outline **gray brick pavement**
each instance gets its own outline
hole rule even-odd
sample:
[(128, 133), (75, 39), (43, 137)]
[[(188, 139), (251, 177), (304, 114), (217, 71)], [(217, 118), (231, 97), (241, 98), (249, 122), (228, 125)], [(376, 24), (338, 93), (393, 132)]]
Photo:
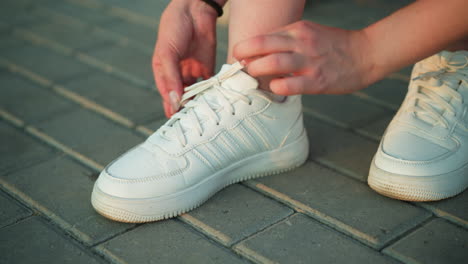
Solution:
[(452, 224), (442, 219), (435, 219), (388, 248), (383, 251), (403, 262), (412, 263), (465, 263), (468, 258), (468, 231)]
[(287, 196), (309, 207), (306, 213), (335, 228), (352, 236), (373, 247), (380, 248), (406, 231), (416, 226), (429, 217), (430, 213), (406, 203), (387, 198), (379, 195), (362, 183), (334, 172), (312, 163), (309, 163), (291, 172), (281, 175), (266, 177), (259, 180), (259, 182), (274, 190)]
[(191, 216), (204, 223), (214, 229), (227, 236), (227, 245), (231, 245), (279, 221), (293, 213), (292, 210), (243, 186), (237, 184), (227, 188), (216, 195), (199, 208), (190, 213)]
[(104, 165), (115, 159), (118, 156), (135, 145), (143, 141), (143, 138), (128, 130), (119, 126), (110, 120), (103, 118), (87, 110), (78, 109), (37, 124), (38, 128), (59, 141), (69, 146), (73, 149)]
[(21, 168), (27, 167), (47, 159), (54, 155), (54, 152), (36, 140), (24, 134), (18, 129), (11, 126), (2, 121), (0, 123), (0, 135), (2, 139), (2, 144), (0, 144), (0, 157), (1, 155), (0, 172), (3, 175)]
[(298, 214), (252, 237), (235, 247), (236, 250), (247, 254), (251, 251), (258, 252), (260, 256), (251, 256), (251, 260), (266, 263), (268, 261), (280, 263), (395, 263), (394, 261), (364, 246), (359, 244), (305, 216)]
[(26, 217), (30, 216), (32, 212), (23, 206), (8, 195), (0, 190), (0, 228), (9, 225), (13, 224), (18, 221)]
[[(122, 0), (76, 0), (56, 1), (8, 0), (0, 10), (0, 50), (1, 64), (0, 79), (2, 87), (0, 93), (0, 139), (0, 216), (0, 254), (18, 262), (31, 262), (37, 249), (42, 253), (33, 260), (64, 263), (90, 263), (97, 261), (116, 263), (162, 262), (197, 263), (339, 262), (354, 263), (424, 262), (468, 259), (465, 253), (468, 223), (466, 212), (467, 192), (449, 200), (432, 203), (407, 203), (384, 198), (371, 191), (365, 184), (370, 161), (377, 148), (379, 138), (405, 94), (411, 67), (406, 68), (361, 92), (346, 96), (305, 96), (305, 120), (311, 144), (311, 155), (307, 164), (292, 172), (232, 186), (222, 191), (201, 207), (176, 219), (141, 225), (120, 224), (109, 221), (95, 213), (88, 202), (91, 189), (100, 168), (137, 143), (165, 122), (159, 96), (153, 90), (154, 83), (150, 65), (158, 18), (167, 2), (162, 0), (144, 0), (133, 2)], [(355, 1), (347, 0), (308, 4), (305, 17), (327, 25), (357, 28), (373, 22), (402, 6), (409, 1)], [(218, 24), (217, 68), (224, 63), (227, 46), (227, 27)]]
[(1, 262), (4, 263), (52, 263), (62, 264), (81, 263), (102, 263), (99, 259), (86, 252), (75, 243), (72, 242), (49, 225), (38, 217), (32, 217), (13, 225), (0, 229), (0, 253), (2, 257)]
[(43, 163), (6, 175), (0, 177), (0, 182), (7, 185), (10, 191), (20, 196), (21, 200), (28, 201), (30, 207), (34, 208), (59, 225), (68, 232), (72, 234), (78, 239), (87, 244), (94, 244), (114, 236), (134, 226), (135, 225), (114, 222), (99, 215), (92, 207), (90, 201), (91, 192), (97, 175), (93, 172), (61, 155), (53, 158)]
[(228, 250), (215, 244), (182, 223), (176, 220), (167, 220), (141, 226), (118, 237), (98, 246), (97, 249), (103, 254), (114, 260), (119, 260), (125, 263), (139, 263), (143, 262), (150, 263), (243, 263), (245, 262)]
[[(57, 114), (70, 110), (75, 106), (74, 104), (65, 100), (51, 91), (47, 90), (42, 87), (8, 71), (0, 71), (0, 81), (5, 88), (0, 97), (0, 103), (3, 108), (25, 121), (31, 124), (37, 123), (44, 119), (50, 118)], [(21, 103), (18, 102), (17, 98), (21, 98)]]

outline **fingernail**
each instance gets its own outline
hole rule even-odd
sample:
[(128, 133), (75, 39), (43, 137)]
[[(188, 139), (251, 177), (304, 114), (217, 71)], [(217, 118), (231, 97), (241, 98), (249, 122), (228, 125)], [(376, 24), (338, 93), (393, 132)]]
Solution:
[(175, 113), (179, 110), (180, 106), (180, 98), (178, 94), (174, 91), (170, 91), (172, 92), (169, 92), (169, 96), (170, 102), (172, 109), (173, 113)]

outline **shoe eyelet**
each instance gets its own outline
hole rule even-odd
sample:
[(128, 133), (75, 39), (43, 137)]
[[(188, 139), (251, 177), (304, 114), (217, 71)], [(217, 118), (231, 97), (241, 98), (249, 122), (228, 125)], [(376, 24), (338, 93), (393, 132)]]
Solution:
[(230, 113), (234, 116), (237, 114), (234, 112)]
[(218, 122), (215, 124), (218, 126), (221, 124)]
[(254, 103), (251, 101), (247, 104), (250, 106)]

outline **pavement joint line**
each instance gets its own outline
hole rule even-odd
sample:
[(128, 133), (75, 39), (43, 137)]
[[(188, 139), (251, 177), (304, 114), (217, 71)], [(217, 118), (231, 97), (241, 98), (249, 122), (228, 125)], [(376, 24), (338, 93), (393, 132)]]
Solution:
[[(100, 1), (88, 0), (84, 1), (76, 0), (66, 0), (70, 3), (91, 9), (96, 9), (108, 15), (112, 15), (113, 16), (124, 20), (133, 24), (143, 25), (151, 29), (156, 29), (159, 25), (159, 20), (153, 18), (145, 15), (140, 14), (129, 9), (113, 5), (107, 3), (103, 3)], [(229, 44), (222, 42), (218, 43), (219, 47), (227, 50)]]
[(36, 215), (32, 213), (26, 216), (21, 217), (18, 219), (16, 219), (16, 220), (1, 227), (0, 226), (0, 230), (4, 228), (5, 228), (16, 225), (17, 224), (19, 224), (24, 221), (29, 219), (30, 218), (35, 216)]
[(96, 171), (102, 171), (104, 168), (104, 166), (100, 164), (80, 153), (65, 145), (48, 135), (40, 131), (36, 128), (31, 126), (27, 126), (25, 130), (43, 141), (63, 152), (72, 157), (76, 160), (90, 168)]
[(468, 230), (468, 221), (458, 217), (443, 210), (435, 207), (427, 203), (412, 203), (416, 206), (421, 207), (432, 212), (432, 213), (441, 218), (445, 219), (454, 224)]
[(100, 70), (111, 74), (119, 79), (124, 80), (128, 82), (146, 90), (153, 89), (153, 85), (148, 82), (136, 77), (131, 74), (114, 67), (100, 60), (90, 56), (80, 51), (72, 49), (66, 50), (61, 48), (62, 45), (52, 40), (47, 39), (40, 36), (30, 31), (22, 29), (22, 33), (15, 35), (25, 40), (29, 41), (33, 44), (42, 46), (47, 48), (60, 54), (75, 58), (89, 66), (91, 66)]
[(180, 220), (185, 223), (190, 225), (191, 227), (204, 234), (221, 244), (227, 247), (229, 247), (233, 242), (232, 238), (231, 238), (225, 234), (218, 230), (213, 228), (194, 217), (188, 213), (179, 216)]
[(115, 255), (112, 251), (108, 250), (101, 245), (97, 245), (99, 246), (94, 247), (94, 251), (106, 260), (110, 262), (110, 263), (119, 264), (127, 264), (127, 262)]
[(135, 126), (134, 122), (133, 122), (127, 118), (122, 116), (103, 106), (72, 91), (71, 91), (60, 85), (55, 84), (53, 81), (46, 79), (35, 73), (29, 70), (24, 67), (14, 64), (0, 57), (0, 66), (3, 65), (12, 70), (12, 72), (16, 73), (30, 80), (39, 84), (45, 88), (49, 89), (61, 96), (75, 103), (80, 105), (84, 108), (91, 110), (96, 113), (116, 123), (128, 128), (133, 129)]
[(49, 15), (54, 16), (55, 19), (66, 24), (73, 25), (80, 25), (86, 28), (91, 31), (94, 31), (100, 34), (103, 34), (109, 37), (113, 38), (116, 43), (126, 46), (130, 46), (150, 55), (152, 55), (153, 49), (151, 46), (146, 45), (120, 34), (104, 28), (104, 27), (86, 22), (73, 17), (69, 15), (66, 15), (55, 10), (45, 7), (37, 7), (36, 9), (40, 12), (45, 13), (45, 15)]
[(245, 258), (254, 263), (268, 264), (272, 264), (277, 263), (258, 253), (253, 250), (242, 244), (238, 244), (233, 247), (233, 251)]
[[(389, 248), (396, 243), (402, 239), (415, 232), (430, 222), (437, 218), (432, 213), (431, 215), (411, 228), (400, 234), (383, 245), (383, 247), (379, 249), (379, 253), (380, 252), (387, 255), (384, 251), (388, 248)], [(390, 257), (394, 257), (390, 255), (389, 255)]]
[(375, 249), (379, 248), (379, 243), (376, 238), (368, 235), (338, 220), (304, 204), (288, 196), (265, 185), (254, 180), (251, 180), (245, 183), (255, 189), (292, 208), (297, 211), (305, 214), (312, 218), (317, 220), (321, 223), (326, 225), (341, 233), (346, 235), (346, 236), (354, 238), (362, 243)]
[(29, 207), (38, 212), (53, 223), (58, 226), (64, 231), (78, 241), (82, 242), (86, 245), (90, 245), (92, 239), (87, 235), (78, 230), (61, 218), (45, 207), (38, 203), (33, 199), (29, 196), (13, 186), (8, 183), (4, 179), (0, 178), (0, 184), (5, 191), (16, 199), (27, 205)]
[(16, 127), (20, 128), (24, 128), (25, 124), (24, 121), (23, 121), (6, 111), (0, 108), (0, 116), (4, 119), (12, 124)]
[(372, 96), (364, 92), (360, 91), (356, 91), (356, 92), (351, 93), (351, 95), (355, 96), (369, 102), (373, 103), (373, 104), (384, 108), (393, 112), (395, 112), (399, 110), (399, 106), (385, 101)]
[(59, 85), (53, 85), (52, 89), (63, 96), (81, 105), (85, 108), (90, 109), (101, 114), (117, 123), (118, 123), (128, 128), (132, 128), (136, 125), (132, 121), (114, 112), (113, 111), (90, 100)]
[[(59, 150), (63, 151), (64, 153), (95, 171), (99, 172), (103, 170), (104, 166), (100, 164), (80, 153), (61, 143), (53, 138), (33, 127), (26, 124), (25, 131)], [(218, 238), (219, 231), (213, 234), (207, 232), (215, 229), (208, 228), (210, 229), (203, 228), (204, 232), (200, 232), (200, 228), (204, 225), (195, 226), (191, 221), (183, 221), (196, 230), (200, 233), (205, 235), (218, 243), (223, 246), (225, 245), (219, 242)], [(0, 108), (0, 114), (7, 113), (7, 117), (13, 117), (19, 120), (18, 118)], [(89, 243), (90, 238), (82, 238), (87, 235), (80, 235), (85, 243)], [(68, 227), (70, 225), (63, 221), (62, 226)], [(6, 185), (0, 177), (0, 184)], [(41, 212), (47, 210), (46, 208), (41, 208)], [(70, 231), (74, 234), (78, 232)], [(39, 208), (38, 205), (33, 207)], [(28, 196), (24, 195), (26, 198)]]
[(323, 158), (318, 157), (313, 159), (313, 156), (311, 160), (323, 166), (346, 176), (348, 176), (362, 183), (363, 182), (367, 182), (367, 175), (362, 175), (355, 172), (344, 167), (335, 164), (335, 163)]

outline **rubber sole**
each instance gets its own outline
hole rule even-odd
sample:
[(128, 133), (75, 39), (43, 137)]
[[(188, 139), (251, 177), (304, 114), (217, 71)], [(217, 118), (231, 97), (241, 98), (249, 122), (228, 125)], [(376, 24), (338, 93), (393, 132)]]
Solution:
[(282, 173), (293, 169), (303, 164), (306, 160), (308, 155), (309, 147), (307, 136), (304, 130), (300, 137), (295, 141), (275, 150), (260, 153), (237, 162), (211, 175), (200, 182), (188, 188), (173, 194), (151, 198), (139, 199), (129, 199), (108, 195), (101, 190), (95, 185), (92, 193), (91, 202), (96, 211), (105, 217), (120, 222), (137, 223), (148, 222), (172, 218), (187, 212), (199, 206), (216, 193), (227, 186), (235, 183), (255, 178)]
[(425, 201), (435, 201), (445, 199), (461, 193), (468, 187), (468, 164), (457, 170), (449, 173), (431, 176), (414, 176), (402, 175), (388, 172), (377, 167), (373, 159), (372, 161), (368, 178), (368, 184), (372, 189), (381, 194), (388, 197), (401, 200), (422, 202)]

